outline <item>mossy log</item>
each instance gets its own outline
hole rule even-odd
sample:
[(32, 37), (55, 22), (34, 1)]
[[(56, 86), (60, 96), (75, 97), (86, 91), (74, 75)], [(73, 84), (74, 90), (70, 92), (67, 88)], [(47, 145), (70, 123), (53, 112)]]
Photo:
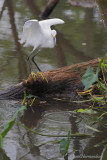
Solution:
[(96, 69), (98, 65), (98, 59), (94, 59), (89, 61), (76, 64), (69, 66), (64, 67), (49, 71), (43, 72), (42, 73), (40, 72), (36, 73), (36, 76), (32, 76), (32, 74), (29, 75), (28, 79), (16, 85), (9, 88), (1, 93), (0, 94), (0, 99), (23, 99), (24, 95), (24, 91), (28, 94), (26, 95), (30, 94), (35, 95), (41, 98), (48, 98), (52, 97), (59, 98), (66, 98), (72, 100), (80, 100), (82, 97), (77, 93), (84, 90), (84, 87), (81, 81), (82, 79), (82, 77), (88, 67), (91, 66), (96, 70)]

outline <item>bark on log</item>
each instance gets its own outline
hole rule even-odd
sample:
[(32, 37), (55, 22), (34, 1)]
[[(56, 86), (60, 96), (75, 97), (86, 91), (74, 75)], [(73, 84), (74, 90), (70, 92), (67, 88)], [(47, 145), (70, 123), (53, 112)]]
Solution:
[[(43, 74), (46, 79), (43, 79), (39, 72), (35, 74), (37, 75), (34, 77), (31, 75), (29, 75), (28, 79), (16, 85), (11, 87), (5, 91), (1, 93), (0, 94), (0, 99), (23, 99), (24, 93), (25, 90), (27, 94), (32, 94), (37, 96), (41, 98), (48, 98), (52, 97), (61, 98), (66, 98), (72, 100), (80, 100), (82, 97), (79, 95), (78, 94), (79, 91), (83, 91), (84, 87), (81, 81), (81, 79), (86, 70), (89, 66), (91, 66), (95, 69), (97, 68), (98, 64), (98, 59), (94, 59), (87, 62), (83, 62), (78, 64), (76, 64), (69, 66), (64, 67), (49, 71), (43, 72)], [(47, 78), (47, 82), (46, 80)]]

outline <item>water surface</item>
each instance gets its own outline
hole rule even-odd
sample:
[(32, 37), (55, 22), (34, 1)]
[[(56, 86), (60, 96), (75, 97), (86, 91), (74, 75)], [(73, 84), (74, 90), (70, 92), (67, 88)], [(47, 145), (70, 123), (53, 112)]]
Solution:
[[(98, 6), (91, 8), (75, 7), (66, 1), (62, 0), (60, 2), (50, 16), (50, 18), (60, 18), (64, 20), (66, 24), (54, 26), (57, 31), (57, 44), (55, 48), (51, 49), (43, 49), (36, 58), (38, 64), (42, 71), (51, 70), (55, 68), (61, 67), (85, 61), (96, 58), (101, 57), (107, 52), (107, 33), (105, 30)], [(40, 1), (32, 0), (15, 0), (17, 1), (9, 0), (1, 0), (0, 3), (0, 87), (1, 91), (11, 86), (20, 82), (24, 79), (26, 79), (29, 74), (29, 70), (26, 59), (29, 53), (32, 49), (32, 47), (25, 48), (20, 44), (19, 40), (21, 36), (22, 32), (22, 28), (26, 20), (33, 19), (39, 19), (39, 15), (43, 10), (47, 2), (46, 0), (38, 0)], [(90, 127), (94, 121), (95, 115), (91, 116), (74, 113), (68, 112), (75, 108), (72, 103), (62, 103), (54, 101), (54, 102), (44, 104), (35, 106), (34, 113), (30, 107), (25, 113), (24, 116), (20, 116), (18, 120), (27, 127), (33, 129), (44, 134), (59, 135), (67, 134), (69, 129), (72, 134), (77, 132), (81, 133), (90, 134), (98, 136), (97, 133), (85, 127), (86, 119)], [(62, 160), (64, 159), (63, 155), (59, 152), (59, 143), (47, 143), (53, 141), (58, 141), (62, 138), (43, 136), (37, 135), (29, 132), (18, 124), (16, 123), (15, 125), (5, 138), (4, 144), (4, 148), (7, 156), (12, 160)], [(72, 138), (71, 141), (69, 150), (68, 155), (65, 159), (74, 160), (80, 159), (100, 159), (103, 150), (103, 146), (91, 147), (100, 142), (105, 138), (100, 136), (99, 138)], [(2, 132), (3, 126), (6, 122), (11, 119), (13, 115), (21, 105), (21, 103), (14, 101), (0, 101), (0, 129)], [(104, 130), (100, 123), (93, 126), (97, 129)], [(32, 69), (36, 72), (37, 70), (34, 65)]]

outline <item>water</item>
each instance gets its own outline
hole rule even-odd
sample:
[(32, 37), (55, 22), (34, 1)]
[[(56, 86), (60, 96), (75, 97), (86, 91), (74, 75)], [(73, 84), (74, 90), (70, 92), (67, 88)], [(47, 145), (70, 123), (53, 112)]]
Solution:
[[(101, 57), (107, 52), (107, 33), (105, 30), (102, 19), (97, 6), (93, 8), (74, 7), (70, 5), (67, 1), (62, 0), (51, 14), (50, 18), (55, 18), (55, 17), (63, 19), (66, 23), (62, 25), (58, 25), (54, 27), (58, 31), (57, 38), (57, 46), (53, 49), (44, 49), (37, 55), (36, 60), (40, 68), (44, 71), (89, 60), (94, 58)], [(37, 18), (45, 6), (47, 2), (46, 0), (38, 0), (40, 1), (32, 0), (23, 0), (25, 1), (17, 0), (16, 1), (10, 0), (1, 0), (0, 3), (0, 87), (1, 91), (11, 86), (20, 82), (28, 77), (29, 73), (29, 69), (27, 65), (26, 58), (28, 54), (32, 49), (31, 47), (27, 48), (23, 48), (23, 47), (19, 42), (22, 32), (22, 27), (25, 21), (29, 19)], [(101, 142), (105, 138), (101, 136), (97, 139), (97, 133), (87, 128), (85, 125), (86, 119), (90, 127), (94, 121), (95, 115), (91, 116), (87, 115), (85, 116), (81, 114), (72, 113), (68, 112), (72, 110), (77, 107), (70, 103), (69, 104), (65, 103), (59, 102), (54, 101), (35, 106), (34, 113), (30, 108), (25, 112), (24, 117), (20, 115), (19, 121), (27, 127), (32, 129), (36, 129), (39, 133), (57, 135), (67, 134), (68, 130), (70, 130), (72, 134), (77, 132), (82, 133), (96, 135), (96, 138), (91, 137), (89, 138), (72, 138), (70, 143), (70, 147), (68, 151), (68, 157), (65, 158), (70, 160), (85, 159), (99, 159), (104, 149), (103, 146), (91, 147)], [(8, 157), (12, 160), (62, 160), (64, 159), (62, 155), (59, 150), (59, 143), (48, 143), (48, 142), (61, 140), (61, 138), (53, 137), (46, 137), (34, 134), (29, 132), (17, 123), (7, 135), (4, 142), (4, 149)], [(21, 105), (21, 102), (11, 101), (0, 101), (0, 130), (2, 130), (5, 123), (12, 118), (13, 115)], [(103, 129), (102, 125), (97, 123), (93, 127), (100, 130), (104, 130)], [(33, 66), (33, 70), (36, 72), (35, 66)]]

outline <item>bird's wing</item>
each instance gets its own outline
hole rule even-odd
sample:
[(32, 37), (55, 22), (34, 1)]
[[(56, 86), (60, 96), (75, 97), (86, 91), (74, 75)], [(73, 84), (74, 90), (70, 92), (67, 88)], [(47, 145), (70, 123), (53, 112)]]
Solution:
[(56, 18), (52, 19), (51, 19), (39, 21), (40, 25), (44, 27), (48, 27), (46, 28), (53, 26), (51, 25), (62, 24), (65, 22), (63, 20)]
[(21, 43), (25, 43), (24, 47), (25, 46), (30, 46), (28, 45), (33, 46), (34, 46), (34, 50), (35, 49), (38, 47), (39, 47), (41, 40), (42, 36), (42, 32), (41, 27), (38, 20), (28, 20), (30, 21), (26, 21), (23, 27), (23, 31), (22, 36), (20, 42)]

